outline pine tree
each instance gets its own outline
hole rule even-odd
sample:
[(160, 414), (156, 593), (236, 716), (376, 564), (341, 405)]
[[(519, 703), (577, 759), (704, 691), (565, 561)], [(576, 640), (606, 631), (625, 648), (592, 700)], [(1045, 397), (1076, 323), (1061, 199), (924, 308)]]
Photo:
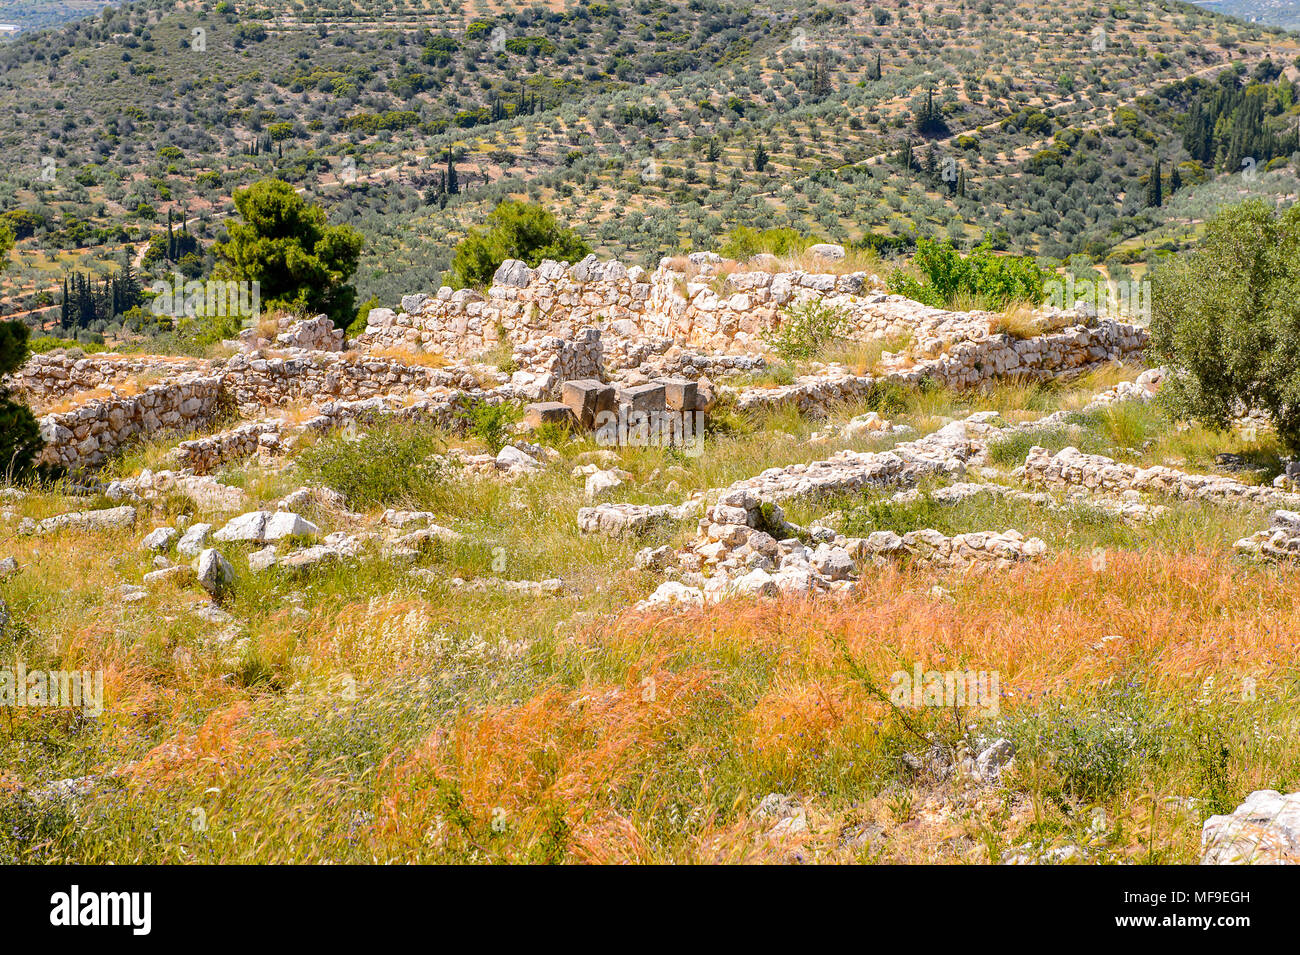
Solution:
[(768, 153), (761, 139), (756, 145), (753, 157), (754, 167), (757, 172), (764, 172), (769, 159)]

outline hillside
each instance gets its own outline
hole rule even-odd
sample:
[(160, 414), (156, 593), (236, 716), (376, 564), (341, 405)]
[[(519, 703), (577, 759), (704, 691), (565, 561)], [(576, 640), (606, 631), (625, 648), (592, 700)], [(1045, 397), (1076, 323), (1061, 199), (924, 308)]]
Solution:
[[(0, 732), (0, 863), (662, 862), (1153, 863), (1295, 860), (1291, 815), (1300, 779), (1295, 700), (1297, 493), (1276, 435), (1250, 418), (1223, 432), (1172, 420), (1159, 400), (1167, 373), (1142, 366), (1147, 332), (1118, 321), (1051, 309), (999, 313), (927, 307), (891, 294), (828, 250), (798, 264), (677, 258), (651, 273), (594, 258), (575, 265), (504, 263), (489, 297), (408, 297), (401, 311), (374, 309), (364, 332), (345, 342), (327, 321), (268, 315), (223, 359), (56, 352), (32, 358), (9, 383), (41, 414), (42, 459), (69, 476), (0, 490), (0, 673), (84, 672), (79, 695), (14, 706)], [(841, 337), (787, 362), (802, 314), (839, 314)]]
[(1240, 19), (1247, 22), (1293, 30), (1300, 26), (1300, 5), (1293, 0), (1195, 0), (1209, 10)]
[[(839, 3), (591, 3), (528, 7), (434, 3), (313, 5), (157, 2), (130, 3), (47, 34), (24, 36), (0, 50), (0, 144), (21, 157), (0, 179), (0, 208), (31, 213), (4, 285), (8, 313), (49, 318), (68, 270), (107, 271), (128, 260), (150, 276), (206, 272), (235, 188), (272, 174), (286, 179), (367, 235), (358, 296), (392, 306), (405, 293), (436, 288), (456, 240), (508, 194), (538, 199), (580, 230), (598, 251), (652, 267), (666, 252), (719, 246), (736, 226), (785, 229), (842, 242), (909, 243), (919, 236), (948, 236), (1056, 258), (1085, 254), (1119, 275), (1196, 227), (1199, 191), (1241, 168), (1243, 142), (1255, 142), (1251, 168), (1275, 170), (1266, 188), (1277, 202), (1294, 195), (1295, 105), (1290, 85), (1300, 40), (1175, 2), (1103, 8), (1080, 2)], [(1252, 129), (1192, 156), (1185, 144), (1184, 118), (1193, 99), (1208, 97), (1225, 69), (1268, 87)], [(171, 219), (186, 220), (196, 243), (183, 263), (144, 250)], [(1175, 209), (1150, 204), (1148, 183), (1158, 154), (1165, 193), (1183, 190)], [(449, 150), (459, 189), (445, 190)]]

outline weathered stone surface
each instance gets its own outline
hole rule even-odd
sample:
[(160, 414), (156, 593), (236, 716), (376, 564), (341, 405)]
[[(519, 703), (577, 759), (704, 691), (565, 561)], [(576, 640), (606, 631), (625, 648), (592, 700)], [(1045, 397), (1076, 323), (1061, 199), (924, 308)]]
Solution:
[(559, 402), (542, 402), (530, 404), (526, 407), (524, 421), (529, 428), (535, 429), (545, 424), (557, 424), (569, 427), (577, 423), (569, 406)]
[(174, 527), (164, 526), (155, 529), (143, 538), (141, 546), (144, 550), (161, 551), (168, 549), (180, 534)]
[(615, 386), (605, 384), (595, 379), (575, 379), (564, 383), (561, 390), (563, 404), (569, 408), (578, 423), (583, 429), (590, 430), (596, 426), (597, 416), (605, 412), (614, 412), (617, 406)]
[(36, 523), (34, 534), (41, 535), (51, 534), (62, 530), (95, 531), (119, 530), (129, 527), (135, 522), (136, 508), (128, 505), (92, 511), (76, 512), (53, 516)]
[(1285, 795), (1273, 790), (1254, 791), (1231, 814), (1211, 816), (1203, 825), (1201, 864), (1214, 865), (1266, 864), (1300, 864), (1300, 792)]
[(296, 514), (283, 511), (257, 511), (244, 514), (232, 519), (212, 536), (217, 542), (244, 541), (260, 542), (277, 540), (290, 536), (316, 536), (321, 532), (318, 526)]
[(201, 586), (213, 596), (218, 596), (235, 581), (234, 569), (227, 559), (215, 549), (209, 548), (200, 553), (194, 564), (194, 571)]
[(675, 411), (694, 411), (697, 405), (698, 382), (682, 379), (662, 379), (659, 383), (663, 385), (665, 390), (665, 402), (667, 409)]
[(628, 405), (631, 411), (650, 413), (666, 411), (666, 389), (664, 384), (652, 382), (646, 384), (622, 389), (618, 394), (619, 403)]

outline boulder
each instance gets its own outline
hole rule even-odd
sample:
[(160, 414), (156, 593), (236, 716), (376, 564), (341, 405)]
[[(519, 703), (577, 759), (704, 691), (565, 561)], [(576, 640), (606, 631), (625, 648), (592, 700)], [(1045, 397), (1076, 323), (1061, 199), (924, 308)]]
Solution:
[(194, 565), (194, 569), (199, 583), (210, 595), (217, 596), (233, 583), (235, 579), (234, 569), (227, 559), (215, 549), (209, 548), (201, 552)]

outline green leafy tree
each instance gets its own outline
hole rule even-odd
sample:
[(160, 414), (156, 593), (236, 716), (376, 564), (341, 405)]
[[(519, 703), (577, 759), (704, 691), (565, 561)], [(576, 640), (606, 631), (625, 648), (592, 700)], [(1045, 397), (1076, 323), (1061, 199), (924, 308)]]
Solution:
[(1152, 275), (1151, 355), (1172, 370), (1159, 394), (1173, 413), (1222, 430), (1243, 411), (1262, 411), (1272, 419), (1281, 443), (1291, 453), (1300, 453), (1300, 207), (1293, 206), (1278, 216), (1262, 202), (1255, 200), (1222, 211), (1209, 223), (1200, 245), (1157, 268)]
[(551, 212), (540, 205), (512, 200), (501, 203), (488, 215), (485, 228), (471, 229), (469, 233), (457, 246), (452, 263), (452, 284), (458, 287), (482, 287), (489, 284), (498, 267), (508, 259), (522, 260), (531, 267), (536, 267), (545, 259), (575, 262), (590, 254), (591, 249), (579, 234), (570, 228), (561, 226)]
[(229, 240), (216, 246), (216, 251), (230, 277), (259, 283), (261, 300), (267, 307), (307, 313), (326, 313), (342, 328), (352, 320), (356, 290), (347, 282), (355, 272), (364, 240), (361, 234), (347, 225), (329, 226), (323, 208), (306, 202), (287, 182), (268, 178), (234, 193), (233, 200), (244, 221), (228, 226)]
[[(11, 481), (20, 480), (28, 476), (43, 445), (36, 419), (29, 408), (12, 397), (8, 389), (0, 386), (0, 480)], [(29, 330), (24, 323), (14, 322), (0, 322), (0, 378), (22, 367), (29, 354), (28, 342)], [(6, 255), (5, 236), (0, 235), (0, 248)], [(7, 240), (12, 246), (12, 233)]]
[(952, 307), (962, 295), (975, 297), (988, 308), (1004, 308), (1013, 302), (1024, 301), (1039, 305), (1044, 298), (1046, 274), (1031, 257), (996, 255), (988, 239), (966, 256), (957, 251), (950, 240), (939, 242), (919, 238), (911, 265), (921, 277), (899, 268), (889, 277), (890, 290), (917, 301), (938, 307)]

